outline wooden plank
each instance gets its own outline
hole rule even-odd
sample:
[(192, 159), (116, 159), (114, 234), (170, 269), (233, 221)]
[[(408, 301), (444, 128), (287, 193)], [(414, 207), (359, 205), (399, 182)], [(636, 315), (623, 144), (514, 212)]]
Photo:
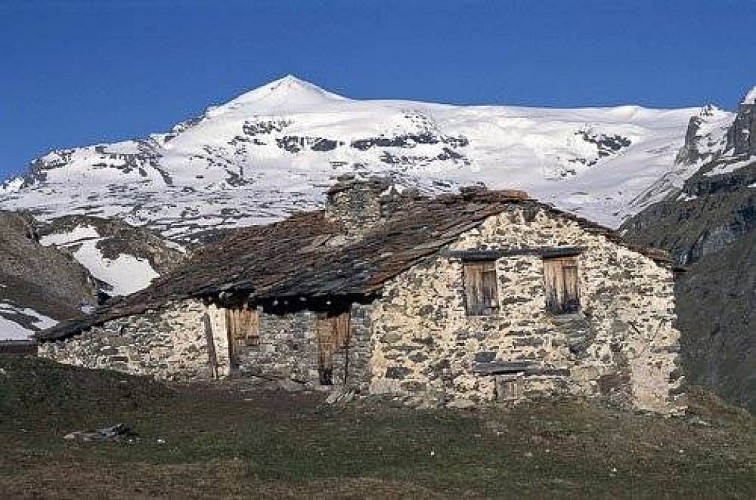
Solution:
[(321, 385), (333, 385), (333, 355), (336, 345), (334, 322), (333, 316), (330, 316), (326, 313), (322, 313), (317, 316), (316, 325), (318, 360), (318, 368)]
[[(346, 311), (341, 313), (319, 313), (316, 320), (316, 327), (318, 358), (318, 367), (320, 375), (320, 380), (322, 385), (331, 385), (333, 382), (333, 357), (334, 353), (340, 350), (347, 350), (346, 358), (348, 358), (348, 349), (351, 336), (351, 331), (350, 312)], [(348, 369), (346, 365), (344, 368), (344, 380), (346, 381), (348, 374)]]
[(484, 307), (484, 311), (492, 311), (498, 309), (499, 302), (498, 297), (497, 275), (494, 262), (490, 262), (490, 266), (484, 266), (481, 273), (482, 301)]
[(466, 262), (487, 261), (492, 261), (502, 257), (521, 256), (535, 256), (545, 258), (572, 257), (579, 255), (585, 251), (585, 247), (572, 246), (567, 247), (530, 247), (510, 249), (490, 250), (445, 251), (441, 252), (441, 255), (454, 258), (458, 258)]
[(256, 307), (252, 307), (247, 310), (245, 343), (247, 346), (258, 345), (260, 340), (259, 335), (259, 322), (260, 324), (259, 312)]
[(566, 368), (554, 368), (545, 366), (540, 363), (529, 361), (522, 361), (500, 362), (494, 362), (485, 363), (477, 363), (472, 366), (472, 372), (482, 375), (494, 375), (515, 374), (520, 373), (531, 376), (570, 376), (570, 370)]

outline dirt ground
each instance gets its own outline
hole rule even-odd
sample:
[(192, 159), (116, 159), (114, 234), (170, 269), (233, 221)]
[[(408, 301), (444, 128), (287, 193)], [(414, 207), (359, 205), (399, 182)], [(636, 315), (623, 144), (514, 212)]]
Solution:
[[(388, 400), (358, 399), (336, 407), (324, 403), (325, 394), (270, 391), (238, 383), (173, 386), (169, 388), (149, 380), (105, 371), (95, 372), (28, 358), (0, 358), (0, 490), (3, 497), (91, 498), (320, 497), (368, 498), (549, 497), (579, 497), (756, 498), (755, 436), (754, 418), (744, 411), (728, 407), (704, 392), (692, 390), (691, 411), (685, 417), (671, 418), (629, 413), (581, 400), (545, 401), (472, 410), (421, 410), (404, 408)], [(92, 429), (121, 422), (129, 426), (135, 435), (116, 442), (83, 442), (62, 439), (70, 431)]]

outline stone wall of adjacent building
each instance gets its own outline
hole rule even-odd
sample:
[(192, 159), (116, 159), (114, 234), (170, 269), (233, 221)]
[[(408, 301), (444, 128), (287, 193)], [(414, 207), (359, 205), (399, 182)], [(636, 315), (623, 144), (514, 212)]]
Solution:
[[(208, 378), (212, 376), (208, 353), (208, 340), (205, 330), (205, 316), (219, 316), (216, 308), (207, 306), (198, 300), (187, 300), (172, 304), (165, 308), (138, 315), (116, 319), (86, 331), (74, 337), (61, 341), (40, 343), (39, 355), (60, 362), (90, 368), (112, 369), (138, 375), (146, 375), (168, 380)], [(221, 370), (228, 366), (227, 362), (223, 365), (224, 340), (219, 338), (216, 347), (221, 356)]]
[[(371, 391), (376, 393), (395, 392), (422, 403), (467, 405), (490, 400), (566, 394), (603, 396), (628, 406), (662, 412), (672, 411), (682, 404), (676, 393), (681, 382), (677, 362), (679, 332), (675, 328), (673, 272), (644, 256), (608, 240), (605, 236), (584, 231), (576, 222), (541, 210), (534, 213), (514, 205), (510, 210), (485, 221), (480, 227), (469, 231), (447, 249), (450, 253), (433, 258), (390, 281), (371, 312), (375, 341), (371, 362)], [(542, 259), (534, 254), (500, 257), (496, 264), (500, 308), (495, 316), (466, 316), (462, 262), (453, 251), (496, 250), (567, 246), (585, 248), (578, 258), (581, 305), (579, 314), (555, 315), (546, 311)], [(475, 368), (493, 363), (541, 367), (540, 373), (530, 374), (525, 370), (504, 375), (480, 375)]]
[[(259, 340), (257, 344), (244, 347), (239, 355), (239, 373), (279, 379), (286, 379), (312, 386), (320, 385), (320, 377), (318, 364), (317, 313), (305, 310), (299, 312), (284, 314), (273, 314), (259, 311)], [(370, 371), (368, 365), (370, 357), (371, 337), (369, 305), (353, 304), (350, 313), (350, 341), (346, 349), (340, 349), (333, 354), (333, 365), (332, 380), (334, 386), (346, 385), (356, 388), (367, 388)]]
[[(226, 310), (213, 304), (207, 305), (197, 300), (187, 300), (172, 304), (163, 309), (113, 320), (65, 340), (41, 343), (38, 355), (64, 363), (91, 368), (112, 369), (138, 375), (146, 375), (165, 380), (185, 380), (250, 375), (273, 379), (286, 379), (314, 386), (319, 384), (316, 326), (316, 313), (310, 311), (282, 314), (259, 313), (259, 343), (242, 348), (238, 354), (236, 373), (232, 366), (229, 347)], [(351, 311), (351, 332), (349, 346), (333, 354), (333, 385), (340, 386), (346, 382), (350, 387), (367, 389), (371, 341), (369, 305), (353, 304)]]

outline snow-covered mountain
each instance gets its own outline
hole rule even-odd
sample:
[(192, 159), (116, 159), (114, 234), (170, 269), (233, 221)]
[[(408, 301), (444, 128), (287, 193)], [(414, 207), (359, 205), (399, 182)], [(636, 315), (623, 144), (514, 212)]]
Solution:
[(390, 175), (399, 183), (410, 184), (432, 193), (480, 182), (492, 188), (520, 188), (543, 200), (612, 226), (661, 198), (695, 170), (674, 165), (692, 115), (699, 119), (699, 128), (708, 134), (721, 121), (731, 121), (733, 115), (711, 108), (699, 113), (698, 109), (657, 110), (633, 106), (607, 108), (555, 109), (497, 106), (458, 106), (394, 100), (354, 100), (339, 96), (289, 75), (207, 111), (198, 118), (177, 124), (170, 132), (135, 140), (54, 151), (34, 161), (28, 176), (7, 180), (0, 193), (0, 207), (7, 209), (27, 209), (43, 221), (71, 213), (120, 218), (132, 224), (147, 225), (174, 239), (195, 236), (204, 230), (271, 222), (297, 210), (313, 209), (322, 203), (325, 191), (338, 175), (348, 172)]

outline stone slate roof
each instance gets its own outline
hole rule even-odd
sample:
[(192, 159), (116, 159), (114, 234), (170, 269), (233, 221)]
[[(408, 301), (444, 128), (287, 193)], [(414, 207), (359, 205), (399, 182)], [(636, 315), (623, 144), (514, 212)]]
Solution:
[[(601, 234), (622, 244), (615, 231), (530, 199), (523, 191), (505, 190), (465, 189), (459, 194), (445, 194), (432, 199), (417, 197), (401, 200), (400, 207), (358, 241), (338, 243), (344, 236), (341, 224), (327, 219), (322, 211), (301, 213), (274, 224), (240, 229), (221, 243), (205, 248), (174, 272), (158, 279), (146, 289), (116, 301), (88, 316), (62, 323), (37, 335), (39, 341), (57, 340), (75, 335), (88, 328), (118, 318), (160, 308), (171, 302), (191, 298), (210, 297), (225, 293), (244, 293), (257, 300), (291, 297), (368, 296), (377, 292), (383, 284), (440, 250), (463, 233), (479, 225), (487, 218), (502, 212), (514, 204), (543, 210), (578, 222), (585, 230)], [(657, 260), (666, 258), (662, 252), (633, 248)]]

